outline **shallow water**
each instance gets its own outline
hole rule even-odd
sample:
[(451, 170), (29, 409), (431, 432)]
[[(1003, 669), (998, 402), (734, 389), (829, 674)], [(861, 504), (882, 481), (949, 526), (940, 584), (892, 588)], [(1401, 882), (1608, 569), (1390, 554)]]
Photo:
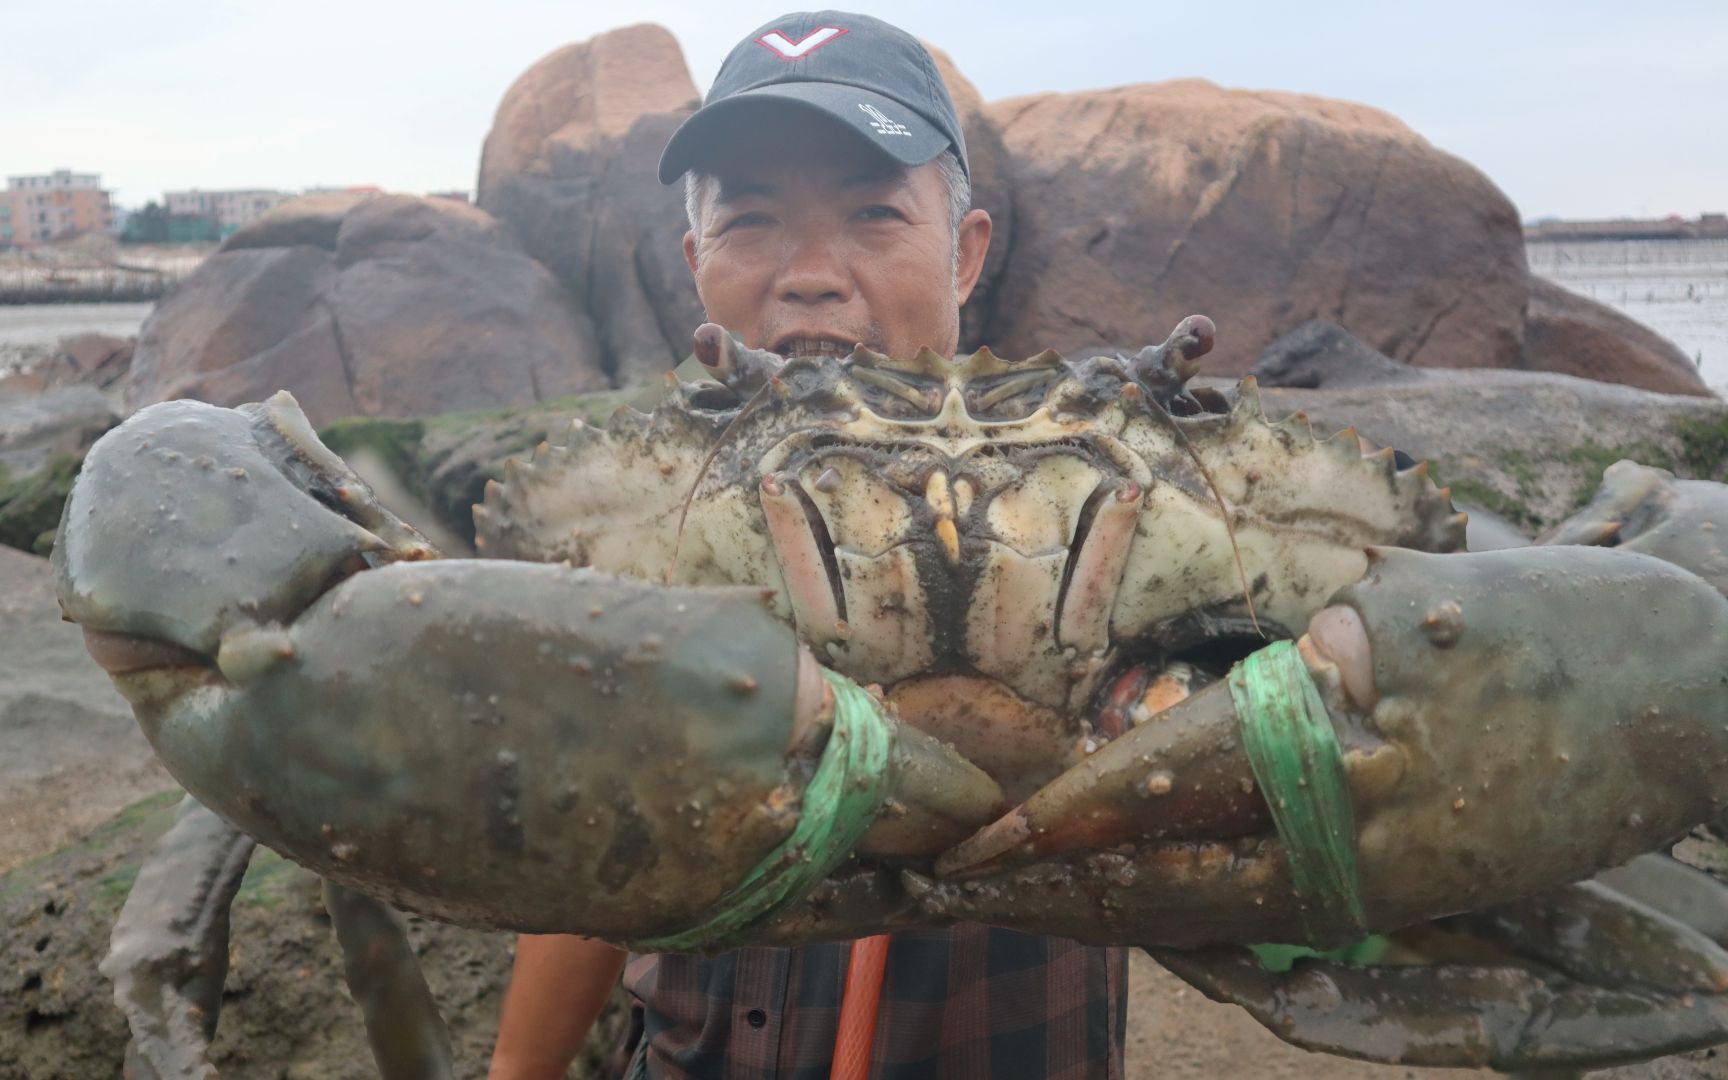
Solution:
[(64, 337), (92, 332), (125, 336), (134, 336), (154, 305), (150, 302), (23, 305), (0, 305), (0, 345), (52, 345)]
[(100, 333), (123, 337), (135, 336), (154, 306), (152, 302), (25, 305), (0, 305), (0, 378), (25, 365), (32, 351), (55, 344), (63, 338), (86, 333)]
[(1544, 243), (1527, 245), (1531, 271), (1612, 307), (1665, 335), (1698, 364), (1707, 384), (1720, 388), (1728, 385), (1728, 239), (1619, 241)]

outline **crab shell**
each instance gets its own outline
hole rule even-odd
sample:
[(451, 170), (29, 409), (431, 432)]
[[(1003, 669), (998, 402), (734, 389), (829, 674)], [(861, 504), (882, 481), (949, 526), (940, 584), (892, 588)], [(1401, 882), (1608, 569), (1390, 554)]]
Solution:
[(668, 583), (761, 585), (815, 653), (852, 679), (881, 685), (906, 719), (949, 740), (995, 776), (1049, 778), (1089, 737), (1087, 704), (1120, 663), (1169, 660), (1230, 638), (1292, 637), (1337, 589), (1363, 576), (1368, 544), (1448, 551), (1462, 547), (1463, 521), (1422, 465), (1398, 470), (1391, 450), (1365, 455), (1353, 429), (1317, 441), (1303, 415), (1268, 423), (1250, 378), (1231, 401), (1201, 390), (1211, 410), (1163, 373), (1124, 356), (1068, 361), (1053, 352), (1010, 363), (985, 350), (949, 362), (929, 351), (898, 361), (859, 348), (849, 356), (792, 358), (750, 398), (715, 383), (682, 383), (649, 415), (621, 408), (602, 431), (576, 421), (566, 447), (541, 446), (529, 462), (512, 461), (475, 511), (479, 545), (490, 556), (572, 563)]

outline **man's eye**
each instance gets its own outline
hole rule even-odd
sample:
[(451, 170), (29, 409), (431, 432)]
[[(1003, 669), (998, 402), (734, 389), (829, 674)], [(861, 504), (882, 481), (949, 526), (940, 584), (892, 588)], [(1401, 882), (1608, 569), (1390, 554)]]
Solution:
[(873, 221), (903, 220), (904, 216), (896, 208), (886, 205), (876, 205), (863, 208), (857, 214), (862, 220)]
[(739, 215), (726, 223), (721, 230), (722, 233), (738, 228), (747, 228), (770, 224), (772, 219), (762, 212), (748, 212)]

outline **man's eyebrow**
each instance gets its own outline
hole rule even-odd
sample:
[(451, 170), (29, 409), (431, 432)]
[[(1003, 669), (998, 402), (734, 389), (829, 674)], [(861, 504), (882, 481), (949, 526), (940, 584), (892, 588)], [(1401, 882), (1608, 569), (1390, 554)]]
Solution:
[(772, 184), (760, 181), (721, 177), (719, 183), (717, 201), (721, 203), (728, 203), (752, 196), (770, 196), (776, 194), (778, 190)]
[(841, 181), (841, 190), (847, 190), (862, 187), (891, 186), (897, 189), (910, 187), (910, 178), (908, 170), (895, 164), (883, 164), (872, 166), (849, 176)]

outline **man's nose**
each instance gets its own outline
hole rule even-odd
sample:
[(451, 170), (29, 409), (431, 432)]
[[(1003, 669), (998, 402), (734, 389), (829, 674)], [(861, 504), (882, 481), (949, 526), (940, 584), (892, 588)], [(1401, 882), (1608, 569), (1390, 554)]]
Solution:
[(833, 238), (822, 235), (790, 236), (783, 256), (776, 293), (785, 302), (810, 304), (828, 302), (844, 302), (850, 299), (853, 285), (849, 268)]

